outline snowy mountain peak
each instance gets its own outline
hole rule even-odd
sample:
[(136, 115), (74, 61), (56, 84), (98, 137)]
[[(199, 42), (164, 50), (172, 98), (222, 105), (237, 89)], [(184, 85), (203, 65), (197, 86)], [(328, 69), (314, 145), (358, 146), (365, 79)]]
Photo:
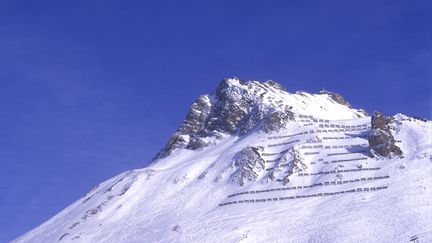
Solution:
[(432, 242), (432, 176), (432, 122), (408, 117), (404, 115), (385, 116), (377, 112), (370, 116), (349, 106), (342, 96), (327, 91), (316, 94), (302, 92), (290, 93), (275, 82), (242, 81), (236, 78), (224, 79), (214, 93), (200, 96), (192, 105), (185, 119), (156, 160), (144, 168), (125, 172), (98, 185), (83, 197), (43, 224), (19, 238), (15, 242), (43, 243), (48, 242), (124, 242), (128, 243), (149, 242), (411, 242)]
[(356, 110), (339, 94), (323, 91), (318, 94), (312, 94), (302, 91), (291, 94), (280, 84), (272, 80), (264, 82), (254, 81), (243, 81), (237, 78), (224, 78), (213, 93), (200, 96), (191, 106), (185, 119), (176, 132), (172, 135), (167, 144), (154, 159), (164, 158), (179, 148), (199, 149), (214, 143), (226, 135), (237, 134), (242, 135), (256, 129), (268, 132), (276, 131), (283, 128), (292, 120), (300, 115), (311, 115), (317, 118), (330, 119), (344, 119), (368, 116), (363, 110)]

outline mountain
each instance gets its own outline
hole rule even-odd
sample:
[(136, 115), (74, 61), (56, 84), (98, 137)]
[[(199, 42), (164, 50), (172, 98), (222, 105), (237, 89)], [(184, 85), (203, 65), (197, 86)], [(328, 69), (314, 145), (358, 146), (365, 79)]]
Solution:
[(43, 224), (13, 242), (250, 242), (432, 242), (432, 122), (403, 115), (386, 116), (378, 112), (369, 115), (364, 110), (353, 108), (341, 95), (326, 91), (315, 94), (299, 91), (292, 94), (276, 82), (242, 81), (236, 77), (222, 80), (215, 92), (201, 96), (192, 104), (184, 121), (149, 165), (143, 168), (125, 172), (100, 184), (74, 203)]

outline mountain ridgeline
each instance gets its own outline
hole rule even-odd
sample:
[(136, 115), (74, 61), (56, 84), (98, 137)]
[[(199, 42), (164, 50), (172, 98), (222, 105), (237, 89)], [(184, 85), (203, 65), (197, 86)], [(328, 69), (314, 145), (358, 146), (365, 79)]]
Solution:
[(191, 106), (183, 122), (156, 156), (153, 161), (143, 168), (128, 171), (105, 181), (94, 187), (91, 191), (46, 222), (17, 239), (13, 242), (45, 243), (50, 242), (122, 242), (130, 243), (147, 242), (417, 242), (432, 242), (432, 176), (432, 122), (403, 115), (386, 116), (378, 112), (369, 115), (363, 110), (352, 107), (340, 94), (324, 91), (315, 94), (299, 91), (292, 93), (276, 82), (243, 81), (237, 78), (227, 78), (222, 81), (214, 92), (199, 97)]
[[(259, 82), (255, 81), (243, 81), (237, 78), (226, 78), (221, 81), (215, 92), (201, 96), (192, 104), (184, 121), (171, 137), (166, 145), (156, 156), (154, 160), (164, 158), (176, 150), (184, 148), (194, 150), (206, 147), (227, 135), (243, 135), (254, 129), (269, 133), (281, 130), (290, 122), (294, 122), (295, 116), (302, 115), (302, 111), (310, 113), (318, 107), (314, 107), (303, 109), (299, 107), (294, 108), (292, 104), (277, 99), (286, 96), (310, 96), (312, 95), (302, 91), (291, 94), (280, 84), (274, 81)], [(385, 116), (378, 112), (374, 112), (372, 119), (372, 131), (369, 139), (371, 146), (371, 156), (402, 156), (401, 150), (395, 145), (395, 141), (389, 130), (390, 124), (394, 119)], [(339, 94), (323, 90), (317, 96), (321, 96), (328, 100), (352, 110), (352, 105)], [(362, 109), (352, 111), (353, 117), (363, 117), (369, 115)], [(303, 100), (303, 105), (316, 106), (316, 102), (309, 104)], [(320, 105), (320, 113), (327, 109)], [(332, 112), (327, 110), (329, 114)]]

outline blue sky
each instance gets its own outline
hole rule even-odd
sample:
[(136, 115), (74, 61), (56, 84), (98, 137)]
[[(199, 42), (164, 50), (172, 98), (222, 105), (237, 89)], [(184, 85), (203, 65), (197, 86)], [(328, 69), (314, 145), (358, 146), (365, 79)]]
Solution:
[(277, 80), (291, 91), (302, 90), (316, 92), (323, 88), (340, 93), (356, 107), (363, 108), (370, 112), (377, 110), (387, 114), (404, 113), (431, 119), (431, 1), (221, 1), (21, 1), (3, 0), (0, 6), (0, 242), (11, 240), (41, 223), (89, 191), (92, 186), (123, 171), (144, 166), (164, 144), (183, 119), (189, 106), (198, 95), (213, 91), (222, 78), (236, 76), (242, 79)]

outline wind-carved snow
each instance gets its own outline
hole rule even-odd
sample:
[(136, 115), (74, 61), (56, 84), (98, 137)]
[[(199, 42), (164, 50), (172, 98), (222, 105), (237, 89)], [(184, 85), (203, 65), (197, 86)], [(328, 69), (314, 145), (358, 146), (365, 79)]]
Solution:
[[(381, 118), (385, 127), (373, 122), (363, 111), (354, 109), (340, 96), (326, 91), (319, 94), (309, 94), (305, 92), (289, 93), (276, 82), (241, 82), (237, 79), (224, 80), (220, 92), (229, 96), (230, 102), (221, 101), (211, 95), (201, 97), (163, 152), (162, 156), (143, 169), (128, 171), (102, 183), (86, 195), (40, 226), (19, 238), (14, 242), (407, 242), (411, 241), (428, 242), (432, 241), (432, 122), (411, 118), (401, 114)], [(382, 129), (382, 133), (375, 136), (374, 130)], [(255, 101), (245, 106), (244, 100)], [(377, 143), (370, 147), (369, 140)], [(230, 101), (240, 101), (237, 106)], [(217, 112), (225, 113), (218, 117)]]

